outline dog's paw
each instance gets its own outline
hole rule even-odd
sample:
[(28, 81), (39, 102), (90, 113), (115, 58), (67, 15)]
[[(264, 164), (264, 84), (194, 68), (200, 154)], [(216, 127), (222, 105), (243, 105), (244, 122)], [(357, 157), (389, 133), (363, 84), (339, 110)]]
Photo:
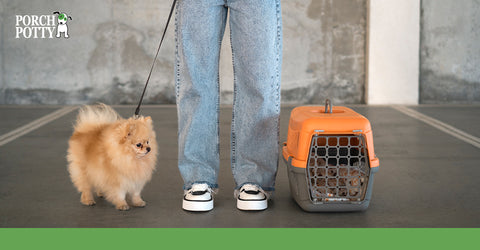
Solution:
[(138, 201), (133, 202), (133, 203), (132, 205), (136, 207), (144, 207), (146, 206), (146, 202), (142, 200)]
[(130, 209), (130, 207), (126, 204), (119, 204), (121, 205), (116, 205), (116, 209), (122, 211), (126, 211)]
[(89, 193), (82, 193), (81, 198), (80, 200), (82, 204), (89, 206), (92, 206), (96, 204), (91, 194)]
[(97, 203), (93, 200), (91, 199), (87, 199), (83, 200), (82, 198), (81, 203), (88, 206), (92, 206), (96, 204)]
[(97, 197), (102, 198), (104, 197), (104, 194), (102, 192), (98, 191), (96, 193)]

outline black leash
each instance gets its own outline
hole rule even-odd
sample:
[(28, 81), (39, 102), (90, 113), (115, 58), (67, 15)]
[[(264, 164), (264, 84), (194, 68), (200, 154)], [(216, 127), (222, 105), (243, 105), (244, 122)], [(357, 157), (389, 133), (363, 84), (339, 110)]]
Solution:
[(178, 0), (173, 0), (172, 6), (170, 12), (164, 31), (153, 61), (148, 77), (146, 81), (145, 86), (144, 88), (137, 107), (135, 111), (135, 117), (137, 117), (138, 116), (140, 112), (140, 108), (143, 100), (144, 95), (146, 90), (152, 73), (159, 51), (164, 39), (170, 21), (174, 10), (175, 9), (176, 1)]

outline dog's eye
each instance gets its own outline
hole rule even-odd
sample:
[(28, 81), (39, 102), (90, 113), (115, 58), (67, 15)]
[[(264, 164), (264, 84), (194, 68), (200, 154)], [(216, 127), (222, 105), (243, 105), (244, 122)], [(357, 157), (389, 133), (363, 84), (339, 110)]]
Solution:
[(138, 147), (141, 147), (142, 145), (143, 144), (139, 143), (135, 145)]

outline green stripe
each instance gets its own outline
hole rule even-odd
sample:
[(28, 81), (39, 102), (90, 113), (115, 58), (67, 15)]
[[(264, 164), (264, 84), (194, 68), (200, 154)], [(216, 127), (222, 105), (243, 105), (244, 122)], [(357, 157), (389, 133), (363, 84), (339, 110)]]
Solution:
[(235, 249), (249, 250), (254, 249), (269, 249), (310, 250), (317, 249), (321, 250), (360, 249), (400, 249), (404, 250), (417, 249), (464, 249), (477, 245), (477, 238), (480, 234), (480, 229), (0, 229), (0, 241), (1, 249), (60, 249), (64, 250), (77, 249), (137, 249), (148, 247), (159, 249), (222, 249), (226, 250)]

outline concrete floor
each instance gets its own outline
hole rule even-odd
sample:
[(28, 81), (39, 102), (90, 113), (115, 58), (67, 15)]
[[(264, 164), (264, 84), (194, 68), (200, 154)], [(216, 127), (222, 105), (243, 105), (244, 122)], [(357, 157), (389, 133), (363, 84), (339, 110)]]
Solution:
[[(347, 105), (368, 118), (372, 123), (376, 153), (380, 160), (380, 170), (375, 176), (372, 200), (367, 211), (348, 213), (306, 213), (291, 199), (285, 165), (281, 160), (277, 178), (276, 193), (267, 210), (259, 212), (244, 212), (236, 209), (233, 194), (234, 184), (229, 165), (229, 149), (231, 108), (222, 108), (220, 117), (221, 135), (221, 169), (219, 179), (220, 191), (215, 200), (215, 210), (203, 213), (192, 213), (181, 210), (182, 190), (182, 181), (177, 168), (177, 122), (175, 106), (145, 106), (141, 113), (153, 116), (159, 142), (160, 160), (152, 180), (144, 189), (143, 196), (148, 204), (146, 208), (135, 208), (126, 212), (116, 211), (112, 205), (103, 200), (97, 200), (97, 206), (89, 207), (80, 204), (79, 195), (71, 184), (66, 168), (67, 141), (72, 132), (72, 125), (76, 112), (69, 113), (35, 130), (0, 147), (0, 227), (480, 227), (480, 195), (475, 192), (479, 188), (480, 172), (480, 149), (441, 131), (423, 122), (406, 115), (389, 106)], [(480, 106), (415, 106), (410, 108), (437, 119), (477, 137), (480, 137)], [(0, 106), (0, 136), (25, 124), (61, 108), (52, 106)], [(281, 118), (281, 142), (285, 141), (291, 107), (283, 107)], [(131, 106), (114, 106), (122, 116), (130, 116), (135, 108)]]

